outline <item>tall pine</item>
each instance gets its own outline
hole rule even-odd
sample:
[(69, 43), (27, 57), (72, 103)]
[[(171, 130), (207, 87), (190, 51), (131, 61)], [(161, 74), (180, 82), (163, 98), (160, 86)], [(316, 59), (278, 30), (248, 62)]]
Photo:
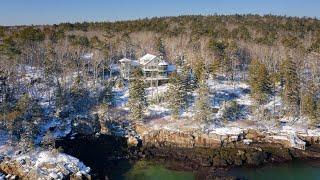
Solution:
[(282, 63), (281, 68), (282, 80), (284, 85), (283, 96), (284, 101), (288, 112), (297, 112), (300, 102), (300, 89), (299, 85), (300, 81), (297, 71), (297, 69), (296, 65), (292, 59), (288, 58)]
[(304, 116), (308, 117), (311, 121), (312, 124), (314, 125), (316, 121), (317, 117), (317, 101), (316, 97), (315, 90), (314, 86), (311, 83), (306, 90), (305, 89), (301, 97), (301, 114)]
[(189, 66), (189, 65), (184, 62), (181, 66), (181, 71), (180, 75), (182, 88), (182, 95), (184, 98), (185, 103), (186, 101), (186, 108), (192, 101), (192, 97), (193, 92), (195, 89), (197, 85), (196, 86), (197, 81), (195, 76), (192, 72), (192, 70)]
[(266, 100), (268, 96), (271, 92), (271, 83), (269, 74), (267, 69), (265, 65), (257, 60), (252, 60), (249, 67), (249, 84), (251, 88), (251, 94), (258, 104), (261, 104), (266, 101)]
[(136, 69), (133, 73), (133, 75), (129, 83), (129, 99), (128, 103), (130, 112), (130, 118), (135, 121), (142, 121), (144, 117), (144, 112), (146, 108), (147, 104), (146, 100), (145, 85), (142, 76), (142, 72), (140, 69)]
[(179, 118), (180, 112), (185, 106), (186, 108), (186, 101), (185, 94), (186, 94), (182, 79), (180, 75), (176, 73), (173, 73), (170, 77), (168, 91), (167, 97), (168, 101), (168, 105), (171, 110), (172, 114), (172, 117), (176, 119)]
[(318, 125), (320, 124), (320, 99), (317, 100), (316, 109), (316, 116), (315, 123), (313, 124)]
[(196, 100), (195, 107), (196, 112), (195, 115), (195, 119), (200, 122), (208, 122), (210, 119), (212, 114), (211, 111), (211, 104), (209, 96), (209, 88), (206, 82), (206, 75), (204, 74), (201, 78), (199, 84), (198, 92), (198, 96)]

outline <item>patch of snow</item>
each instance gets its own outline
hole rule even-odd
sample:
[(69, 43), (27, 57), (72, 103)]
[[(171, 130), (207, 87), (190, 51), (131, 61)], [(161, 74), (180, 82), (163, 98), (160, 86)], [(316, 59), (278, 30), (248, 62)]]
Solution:
[(238, 135), (242, 133), (243, 133), (243, 129), (236, 127), (218, 127), (220, 128), (216, 128), (210, 131), (209, 133), (211, 134), (226, 135)]

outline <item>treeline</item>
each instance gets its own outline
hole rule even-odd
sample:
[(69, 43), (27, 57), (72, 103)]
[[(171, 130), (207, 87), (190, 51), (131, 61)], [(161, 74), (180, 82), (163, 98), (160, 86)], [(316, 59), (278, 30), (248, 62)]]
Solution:
[[(313, 36), (311, 51), (317, 49), (316, 45), (320, 35), (318, 31), (320, 27), (319, 20), (311, 18), (304, 18), (277, 16), (267, 15), (268, 16), (250, 15), (215, 15), (211, 16), (189, 16), (167, 17), (134, 20), (132, 21), (106, 22), (99, 22), (65, 23), (49, 26), (35, 26), (33, 28), (42, 29), (46, 36), (50, 38), (62, 32), (78, 31), (82, 31), (86, 32), (95, 31), (105, 32), (109, 35), (113, 35), (121, 33), (127, 34), (144, 31), (150, 31), (159, 33), (163, 36), (177, 36), (182, 34), (189, 33), (193, 37), (206, 36), (216, 38), (233, 39), (237, 39), (270, 45), (279, 42), (288, 47), (297, 47), (302, 40), (308, 36)], [(23, 29), (26, 27), (23, 26), (19, 27), (1, 27), (0, 34), (2, 36), (9, 32)]]

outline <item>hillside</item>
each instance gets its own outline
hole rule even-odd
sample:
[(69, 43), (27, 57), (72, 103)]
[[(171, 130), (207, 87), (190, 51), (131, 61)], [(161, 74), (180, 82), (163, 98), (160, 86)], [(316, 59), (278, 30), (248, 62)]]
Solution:
[[(20, 157), (12, 154), (12, 149), (24, 149), (24, 153), (41, 154), (37, 148), (54, 149), (53, 144), (57, 138), (74, 137), (78, 135), (89, 135), (102, 133), (132, 138), (133, 144), (150, 132), (182, 133), (209, 135), (217, 134), (222, 137), (240, 136), (253, 129), (264, 133), (266, 137), (276, 141), (285, 141), (289, 148), (303, 149), (309, 144), (308, 138), (314, 138), (319, 141), (320, 129), (320, 21), (316, 19), (273, 16), (243, 15), (215, 16), (190, 16), (166, 17), (129, 21), (85, 23), (7, 27), (0, 27), (0, 153), (15, 158)], [(125, 58), (130, 62), (137, 63), (147, 53), (154, 54), (153, 59), (158, 57), (162, 64), (174, 67), (175, 71), (169, 73), (165, 83), (148, 85), (144, 67), (136, 67), (130, 70), (132, 77), (127, 79), (122, 76), (123, 71), (120, 59)], [(81, 165), (73, 174), (87, 167), (73, 159), (70, 163)], [(149, 129), (140, 134), (134, 129), (137, 125)], [(242, 142), (249, 144), (253, 141), (248, 138)]]

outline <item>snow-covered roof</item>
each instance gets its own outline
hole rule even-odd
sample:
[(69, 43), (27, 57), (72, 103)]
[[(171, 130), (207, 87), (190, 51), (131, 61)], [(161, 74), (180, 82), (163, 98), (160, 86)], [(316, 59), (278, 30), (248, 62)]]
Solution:
[(146, 64), (152, 60), (158, 56), (156, 56), (151, 54), (147, 54), (145, 55), (139, 59), (139, 60), (141, 64)]
[(124, 59), (120, 59), (119, 62), (124, 63), (129, 63), (133, 66), (138, 66), (139, 64), (140, 63), (136, 60), (132, 60), (127, 58), (122, 58)]
[(162, 61), (157, 65), (162, 66), (170, 65), (165, 61)]
[(131, 60), (127, 58), (122, 58), (124, 59), (121, 59), (118, 61), (122, 63), (123, 62), (130, 62)]

